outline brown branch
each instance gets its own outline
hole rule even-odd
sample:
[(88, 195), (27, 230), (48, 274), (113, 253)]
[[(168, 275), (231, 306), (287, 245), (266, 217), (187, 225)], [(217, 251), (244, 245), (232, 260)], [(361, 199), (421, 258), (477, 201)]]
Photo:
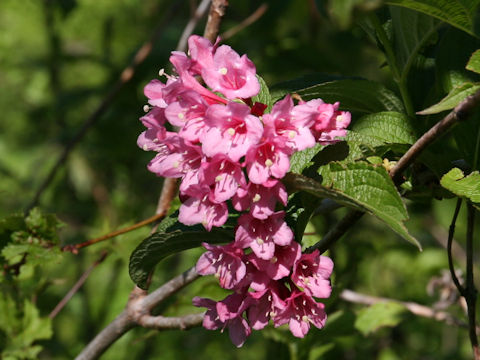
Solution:
[(105, 250), (101, 255), (99, 259), (94, 262), (82, 275), (78, 280), (59, 303), (54, 308), (49, 315), (49, 318), (52, 319), (56, 317), (56, 316), (63, 308), (74, 295), (81, 287), (85, 282), (93, 270), (100, 264), (104, 261), (108, 254)]
[(477, 106), (480, 101), (480, 91), (477, 91), (476, 93), (467, 97), (458, 105), (445, 117), (431, 128), (411, 146), (407, 152), (402, 156), (390, 172), (391, 177), (396, 184), (401, 182), (400, 176), (406, 169), (409, 165), (413, 163), (423, 150), (429, 145), (439, 138), (454, 125), (460, 121), (464, 120), (469, 117), (473, 109)]
[(466, 277), (466, 284), (464, 296), (467, 304), (469, 328), (469, 336), (473, 351), (475, 360), (480, 360), (480, 350), (476, 330), (476, 311), (477, 291), (474, 284), (473, 255), (473, 243), (475, 219), (475, 210), (472, 204), (467, 203), (467, 226), (466, 249), (467, 256)]
[(206, 26), (203, 36), (209, 40), (213, 43), (215, 42), (218, 35), (222, 18), (225, 14), (228, 4), (228, 0), (212, 0), (212, 3), (210, 9)]
[(97, 359), (116, 341), (124, 334), (135, 327), (144, 324), (149, 328), (162, 329), (179, 329), (184, 330), (199, 325), (204, 314), (193, 314), (182, 317), (175, 317), (151, 316), (151, 311), (154, 307), (198, 278), (195, 269), (192, 268), (172, 279), (150, 294), (147, 295), (145, 291), (137, 287), (131, 293), (125, 309), (119, 316), (98, 334), (95, 337), (82, 351), (76, 358), (76, 360), (90, 360)]
[(347, 289), (340, 292), (340, 298), (349, 302), (368, 305), (372, 305), (383, 302), (392, 302), (403, 305), (409, 311), (413, 314), (422, 317), (434, 319), (438, 321), (444, 322), (450, 325), (453, 325), (464, 328), (468, 328), (468, 325), (464, 322), (447, 312), (435, 310), (429, 307), (413, 302), (405, 302), (394, 299), (370, 296), (369, 295), (361, 294)]
[(321, 240), (305, 250), (308, 253), (315, 251), (317, 248), (323, 254), (329, 247), (343, 236), (364, 214), (364, 212), (356, 210), (350, 210), (334, 227), (330, 229), (327, 233)]
[(228, 39), (232, 37), (241, 31), (255, 22), (259, 19), (264, 15), (268, 8), (268, 4), (264, 3), (254, 11), (251, 15), (246, 18), (239, 24), (226, 31), (220, 35), (221, 39), (224, 40)]
[(43, 193), (48, 187), (53, 180), (56, 174), (66, 161), (71, 152), (75, 147), (83, 138), (87, 132), (101, 117), (110, 106), (117, 95), (123, 88), (133, 77), (138, 66), (143, 63), (152, 50), (154, 42), (157, 42), (165, 27), (169, 22), (174, 14), (179, 10), (182, 1), (175, 1), (162, 19), (149, 40), (143, 44), (137, 52), (129, 65), (123, 70), (118, 79), (109, 92), (96, 109), (86, 120), (71, 140), (67, 143), (58, 159), (36, 192), (33, 199), (24, 212), (28, 213), (30, 209), (37, 205)]

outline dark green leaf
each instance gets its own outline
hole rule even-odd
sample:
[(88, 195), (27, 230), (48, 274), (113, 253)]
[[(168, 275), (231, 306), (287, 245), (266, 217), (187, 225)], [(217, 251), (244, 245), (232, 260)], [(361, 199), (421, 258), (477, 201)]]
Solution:
[(479, 34), (475, 27), (475, 21), (476, 9), (480, 3), (480, 0), (387, 0), (386, 4), (396, 5), (404, 7), (424, 13), (430, 16), (435, 17), (456, 27), (472, 35), (479, 35)]
[(468, 96), (473, 94), (480, 89), (480, 83), (465, 83), (461, 85), (452, 89), (452, 91), (438, 103), (433, 105), (428, 108), (417, 113), (417, 114), (422, 115), (426, 115), (435, 114), (443, 111), (452, 109)]
[(463, 171), (458, 168), (454, 168), (442, 177), (440, 182), (442, 186), (456, 195), (462, 197), (466, 198), (475, 203), (480, 203), (480, 174), (477, 170), (466, 176), (464, 175)]
[(129, 266), (129, 273), (131, 278), (140, 288), (145, 289), (148, 276), (155, 266), (162, 260), (168, 256), (185, 250), (201, 246), (203, 242), (215, 244), (227, 243), (233, 240), (233, 232), (219, 229), (213, 229), (209, 232), (205, 231), (185, 231), (177, 230), (167, 233), (156, 233), (143, 240), (141, 244), (131, 254)]
[(404, 108), (400, 99), (392, 92), (379, 83), (366, 80), (356, 80), (348, 79), (328, 82), (303, 89), (297, 90), (296, 93), (301, 96), (303, 100), (309, 100), (319, 98), (328, 103), (340, 102), (340, 108), (345, 110), (363, 113), (374, 113), (384, 111), (389, 111), (404, 112)]
[(395, 51), (396, 61), (401, 73), (408, 72), (415, 58), (425, 45), (429, 43), (437, 29), (439, 21), (431, 17), (410, 9), (398, 7), (391, 7), (390, 10), (394, 34)]

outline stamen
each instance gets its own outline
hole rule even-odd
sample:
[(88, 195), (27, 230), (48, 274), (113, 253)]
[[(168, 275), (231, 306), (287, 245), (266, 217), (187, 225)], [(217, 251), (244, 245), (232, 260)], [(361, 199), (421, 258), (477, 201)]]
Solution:
[(228, 71), (227, 68), (223, 67), (224, 68), (221, 68), (218, 70), (220, 74), (225, 75), (226, 75)]
[(261, 199), (261, 195), (257, 193), (252, 200), (253, 203), (254, 201), (254, 203), (259, 201)]
[(146, 114), (147, 113), (150, 111), (150, 106), (148, 105), (144, 105), (143, 110)]
[(228, 134), (232, 136), (235, 134), (235, 130), (233, 128), (229, 128), (227, 131)]
[(260, 245), (264, 244), (264, 240), (260, 238), (257, 238), (256, 241), (258, 245)]
[(272, 160), (268, 159), (265, 161), (265, 165), (268, 167), (271, 167), (273, 164)]

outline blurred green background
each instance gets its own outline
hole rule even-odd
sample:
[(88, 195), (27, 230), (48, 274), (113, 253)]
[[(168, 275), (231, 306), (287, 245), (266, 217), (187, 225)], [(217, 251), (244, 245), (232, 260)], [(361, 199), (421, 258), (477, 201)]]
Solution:
[[(61, 245), (84, 241), (153, 216), (163, 181), (145, 169), (153, 155), (136, 147), (136, 139), (143, 127), (139, 121), (145, 101), (143, 86), (158, 74), (160, 68), (168, 67), (168, 57), (196, 5), (196, 1), (126, 0), (0, 0), (0, 217), (24, 210), (62, 151), (105, 97), (142, 43), (148, 40), (157, 25), (164, 21), (165, 25), (149, 57), (138, 68), (131, 82), (121, 89), (106, 111), (76, 146), (41, 198), (39, 205), (44, 211), (55, 213), (64, 225), (60, 230)], [(364, 319), (365, 306), (348, 304), (338, 298), (340, 290), (347, 288), (368, 294), (416, 302), (430, 306), (437, 303), (439, 294), (426, 292), (427, 285), (447, 268), (446, 253), (436, 240), (445, 238), (454, 202), (433, 200), (408, 205), (412, 216), (407, 226), (425, 247), (421, 253), (371, 217), (366, 217), (334, 247), (330, 254), (335, 259), (334, 292), (326, 306), (330, 319), (324, 330), (312, 329), (305, 340), (294, 339), (284, 328), (254, 332), (242, 349), (237, 349), (230, 343), (227, 333), (211, 332), (201, 329), (159, 332), (138, 328), (131, 331), (110, 348), (101, 359), (374, 359), (385, 360), (408, 359), (469, 359), (471, 352), (466, 330), (406, 313), (400, 314), (395, 325), (364, 336), (354, 324)], [(367, 12), (380, 7), (380, 1), (336, 1), (268, 0), (268, 11), (258, 21), (225, 41), (241, 54), (247, 53), (269, 85), (313, 73), (361, 77), (382, 82), (396, 91), (384, 63), (384, 56), (357, 24)], [(86, 283), (52, 322), (53, 334), (50, 339), (37, 341), (43, 348), (38, 357), (42, 359), (71, 359), (124, 308), (133, 284), (128, 275), (129, 254), (150, 231), (147, 227), (79, 251), (78, 255), (67, 253), (41, 268), (41, 273), (26, 279), (17, 291), (26, 293), (39, 310), (40, 317), (46, 317), (80, 276), (105, 251), (109, 252), (106, 260), (94, 269)], [(214, 279), (206, 277), (196, 282), (157, 309), (166, 314), (184, 314), (199, 311), (191, 306), (191, 298), (196, 295), (218, 299), (224, 295)], [(170, 258), (157, 267), (152, 288), (193, 265), (201, 252), (199, 248)], [(250, 0), (231, 0), (221, 30), (225, 31), (240, 23), (263, 3)], [(316, 242), (344, 212), (338, 210), (314, 219), (307, 230), (317, 234), (307, 236), (306, 242)], [(462, 212), (458, 225), (458, 240), (464, 237), (465, 217)], [(194, 32), (201, 35), (205, 22), (203, 18)], [(462, 317), (461, 307), (453, 307), (453, 312)]]

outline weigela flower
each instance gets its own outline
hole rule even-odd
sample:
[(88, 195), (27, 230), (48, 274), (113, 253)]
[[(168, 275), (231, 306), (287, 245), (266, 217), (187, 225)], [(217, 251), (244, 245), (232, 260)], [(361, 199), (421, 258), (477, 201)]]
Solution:
[(318, 328), (323, 328), (327, 317), (322, 303), (317, 303), (312, 297), (301, 291), (295, 288), (287, 299), (284, 300), (286, 306), (282, 309), (280, 309), (274, 318), (275, 327), (288, 323), (290, 330), (294, 336), (302, 338), (308, 333), (311, 324)]
[(243, 250), (237, 247), (233, 244), (229, 244), (224, 246), (213, 246), (206, 243), (201, 244), (208, 250), (199, 259), (196, 265), (197, 273), (201, 275), (214, 275), (219, 279), (220, 287), (227, 289), (231, 289), (238, 285), (245, 276), (246, 272), (246, 265), (242, 262)]
[(237, 346), (242, 346), (252, 329), (261, 330), (271, 319), (276, 327), (288, 323), (293, 336), (304, 337), (312, 324), (318, 328), (323, 327), (326, 319), (324, 306), (313, 298), (327, 298), (331, 292), (330, 277), (334, 263), (317, 251), (310, 254), (301, 254), (301, 245), (295, 241), (293, 231), (286, 225), (284, 208), (287, 204), (288, 194), (281, 180), (290, 169), (290, 158), (293, 153), (314, 146), (316, 142), (326, 145), (333, 143), (346, 135), (346, 128), (350, 122), (350, 113), (339, 110), (339, 103), (328, 104), (319, 99), (300, 101), (295, 105), (290, 95), (274, 104), (270, 112), (265, 113), (269, 106), (252, 99), (260, 91), (260, 83), (256, 75), (256, 68), (246, 55), (241, 56), (227, 45), (214, 44), (199, 36), (194, 35), (189, 38), (189, 55), (182, 52), (172, 52), (170, 60), (177, 75), (165, 75), (162, 69), (159, 74), (167, 78), (166, 83), (154, 79), (145, 86), (144, 92), (149, 104), (145, 106), (146, 114), (140, 119), (146, 129), (138, 138), (137, 143), (142, 149), (158, 153), (148, 164), (148, 169), (159, 176), (180, 178), (180, 206), (178, 220), (185, 225), (202, 224), (207, 231), (225, 225), (231, 208), (240, 213), (235, 230), (235, 241), (225, 245), (202, 244), (206, 250), (196, 264), (197, 274), (217, 276), (221, 288), (232, 290), (232, 294), (221, 301), (195, 297), (193, 305), (207, 308), (202, 325), (207, 329), (228, 329), (231, 340)]

